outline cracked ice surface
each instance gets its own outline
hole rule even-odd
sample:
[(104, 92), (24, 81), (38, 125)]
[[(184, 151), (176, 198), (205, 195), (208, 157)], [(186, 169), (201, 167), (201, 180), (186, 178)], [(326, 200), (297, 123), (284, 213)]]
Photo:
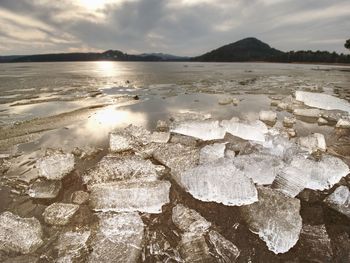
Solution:
[(74, 168), (74, 155), (72, 154), (54, 153), (54, 154), (47, 156), (43, 157), (37, 161), (37, 166), (39, 171), (39, 175), (46, 178), (50, 180), (58, 180), (62, 179), (65, 175), (71, 172)]
[(221, 122), (221, 126), (229, 133), (233, 135), (241, 138), (246, 140), (250, 140), (260, 142), (264, 142), (265, 140), (265, 134), (268, 133), (268, 129), (264, 123), (258, 120), (254, 122), (250, 123), (244, 123), (240, 122), (235, 118), (234, 118), (230, 120), (224, 120)]
[(233, 164), (231, 160), (222, 160), (219, 162), (201, 165), (183, 172), (180, 176), (180, 183), (193, 197), (202, 201), (211, 202), (215, 202), (230, 206), (239, 206), (253, 203), (257, 201), (257, 191), (251, 179), (245, 176), (243, 172), (236, 168)]
[(302, 219), (299, 213), (300, 209), (300, 201), (297, 199), (288, 197), (281, 193), (275, 190), (263, 187), (258, 187), (259, 197), (259, 201), (253, 204), (241, 207), (240, 209), (249, 227), (252, 232), (258, 234), (261, 239), (265, 242), (269, 250), (274, 252), (275, 254), (288, 252), (297, 242), (302, 228)]
[(107, 211), (120, 212), (130, 212), (137, 211), (149, 213), (161, 213), (163, 204), (169, 203), (169, 191), (171, 184), (167, 181), (152, 181), (148, 182), (142, 181), (122, 181), (120, 182), (101, 184), (96, 184), (91, 187), (90, 204), (93, 210), (107, 212)]
[(178, 124), (175, 125), (175, 127), (171, 129), (171, 132), (180, 134), (194, 137), (203, 140), (210, 140), (223, 139), (225, 135), (225, 129), (224, 129), (219, 125), (219, 121), (215, 120), (206, 120), (204, 121), (192, 121), (182, 122)]
[(304, 102), (305, 104), (309, 106), (327, 110), (340, 110), (345, 111), (350, 113), (350, 105), (347, 101), (327, 94), (310, 92), (301, 91), (297, 91), (295, 92), (296, 100)]
[(88, 259), (88, 262), (99, 262), (103, 263), (116, 262), (129, 262), (127, 263), (137, 262), (141, 254), (141, 249), (144, 232), (144, 225), (138, 213), (122, 213), (118, 214), (99, 214), (99, 224), (96, 236), (93, 238), (92, 243), (93, 250)]
[(275, 156), (266, 154), (257, 153), (253, 153), (248, 155), (240, 155), (233, 159), (233, 163), (235, 164), (237, 168), (241, 169), (246, 176), (252, 179), (254, 183), (262, 185), (267, 184), (272, 184), (277, 175), (279, 171), (284, 165), (283, 161), (279, 158)]

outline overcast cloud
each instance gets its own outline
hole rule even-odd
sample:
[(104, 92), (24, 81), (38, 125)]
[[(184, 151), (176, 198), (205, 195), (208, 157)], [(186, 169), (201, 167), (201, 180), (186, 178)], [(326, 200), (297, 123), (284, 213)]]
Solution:
[(103, 51), (109, 49), (117, 49), (128, 53), (157, 52), (194, 56), (246, 37), (254, 36), (276, 48), (284, 51), (304, 49), (346, 52), (343, 46), (346, 39), (350, 37), (350, 0), (219, 0), (72, 0), (0, 0), (0, 55), (82, 51)]

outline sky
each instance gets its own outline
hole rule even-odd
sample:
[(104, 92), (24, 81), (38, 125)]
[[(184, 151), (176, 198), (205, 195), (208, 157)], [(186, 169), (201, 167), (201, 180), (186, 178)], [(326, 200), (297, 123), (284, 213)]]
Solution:
[(246, 37), (255, 37), (282, 51), (299, 50), (324, 50), (340, 52), (348, 52), (344, 47), (345, 40), (350, 38), (350, 0), (345, 0), (0, 0), (0, 55), (18, 55), (63, 52), (97, 52), (113, 49), (134, 54), (149, 52), (160, 52), (180, 55), (195, 56)]

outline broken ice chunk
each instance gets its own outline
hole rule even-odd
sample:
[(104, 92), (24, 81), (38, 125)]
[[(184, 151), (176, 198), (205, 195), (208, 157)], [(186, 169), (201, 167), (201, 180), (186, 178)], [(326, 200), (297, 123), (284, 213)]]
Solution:
[(197, 212), (194, 210), (188, 208), (181, 204), (178, 204), (173, 208), (172, 213), (172, 220), (173, 222), (181, 231), (185, 232), (189, 232), (199, 234), (203, 234), (208, 230), (211, 225), (211, 223), (209, 222)]
[(163, 120), (159, 120), (157, 121), (156, 130), (159, 132), (168, 132), (169, 130), (169, 126), (167, 122)]
[(200, 158), (199, 162), (202, 164), (213, 162), (221, 158), (224, 158), (225, 154), (226, 143), (215, 143), (217, 144), (209, 145), (208, 145), (204, 147), (200, 150)]
[(103, 214), (99, 214), (99, 224), (96, 235), (92, 240), (92, 246), (93, 250), (88, 259), (88, 262), (93, 263), (98, 262), (102, 263), (119, 262), (126, 262), (128, 263), (137, 262), (141, 255), (141, 249), (144, 232), (144, 225), (138, 213)]
[(330, 95), (326, 94), (310, 92), (300, 91), (296, 91), (295, 94), (296, 100), (301, 101), (305, 104), (311, 107), (314, 107), (327, 110), (340, 110), (348, 112), (350, 112), (350, 105), (346, 100), (340, 99)]
[(130, 212), (137, 211), (149, 213), (161, 213), (163, 205), (169, 202), (169, 191), (171, 184), (166, 181), (158, 181), (148, 182), (136, 181), (132, 182), (128, 181), (123, 181), (107, 184), (96, 184), (91, 187), (90, 204), (93, 210), (98, 211)]
[(145, 160), (139, 156), (133, 155), (108, 155), (103, 157), (99, 163), (95, 167), (91, 169), (85, 174), (84, 179), (85, 183), (87, 183), (89, 187), (95, 184), (125, 180), (137, 180), (142, 179), (146, 181), (152, 181), (158, 179), (157, 170), (157, 166), (153, 164), (150, 160)]
[(136, 126), (131, 124), (124, 129), (124, 132), (132, 136), (138, 142), (142, 144), (146, 144), (149, 143), (150, 131), (149, 131), (143, 127), (139, 126)]
[(269, 124), (274, 124), (276, 122), (277, 118), (277, 114), (275, 112), (271, 111), (260, 111), (259, 116), (259, 118), (260, 120)]
[(350, 218), (350, 192), (347, 186), (339, 186), (332, 194), (327, 197), (324, 201), (328, 206)]
[(208, 140), (212, 140), (223, 139), (225, 135), (225, 130), (219, 125), (219, 121), (209, 120), (205, 120), (207, 121), (192, 121), (182, 122), (178, 124), (176, 124), (174, 128), (171, 129), (171, 132), (180, 134), (194, 137), (205, 141)]
[[(69, 231), (61, 234), (58, 239), (57, 244), (55, 247), (56, 248), (58, 252), (58, 256), (62, 259), (62, 262), (71, 262), (75, 262), (72, 260), (76, 260), (86, 253), (88, 253), (87, 243), (88, 239), (90, 236), (90, 231), (82, 232), (73, 232)], [(65, 261), (63, 259), (64, 257)]]
[(237, 168), (241, 169), (246, 176), (252, 179), (254, 183), (262, 185), (269, 184), (273, 182), (279, 171), (283, 166), (283, 161), (279, 158), (275, 156), (267, 154), (254, 153), (247, 155), (240, 155), (233, 159), (233, 163), (235, 164)]
[(170, 139), (170, 133), (168, 132), (153, 132), (150, 136), (150, 142), (159, 143), (167, 143)]
[(80, 205), (86, 203), (89, 199), (89, 194), (87, 192), (81, 191), (77, 191), (73, 193), (71, 199), (72, 199), (72, 203)]
[(339, 119), (339, 120), (336, 125), (337, 128), (348, 129), (350, 129), (350, 120), (346, 119)]
[(317, 133), (315, 133), (305, 137), (300, 137), (298, 140), (299, 145), (303, 148), (308, 150), (309, 152), (313, 152), (318, 150), (325, 151), (326, 151), (326, 142), (323, 134)]
[(278, 175), (273, 183), (273, 188), (278, 190), (282, 192), (288, 196), (293, 197), (297, 196), (306, 186), (311, 178), (306, 174), (305, 174), (302, 167), (296, 167), (288, 166), (283, 168), (283, 170), (279, 171)]
[(259, 121), (254, 122), (249, 124), (238, 122), (236, 118), (229, 120), (224, 120), (221, 122), (221, 126), (229, 133), (233, 135), (241, 138), (246, 140), (250, 140), (254, 141), (263, 142), (265, 141), (265, 135), (268, 131), (267, 127), (266, 126), (263, 122)]
[(251, 179), (245, 176), (244, 173), (237, 169), (230, 160), (221, 160), (221, 161), (209, 164), (204, 164), (188, 170), (182, 173), (180, 177), (180, 185), (195, 198), (207, 202), (215, 202), (230, 206), (238, 206), (253, 203), (257, 201), (257, 191)]
[(202, 263), (211, 263), (215, 260), (214, 259), (210, 253), (210, 251), (205, 239), (204, 236), (200, 235), (193, 234), (189, 232), (188, 232), (183, 235), (181, 240), (179, 244), (179, 251), (181, 255), (185, 262)]
[(192, 147), (184, 146), (180, 144), (167, 144), (160, 147), (154, 152), (153, 157), (162, 164), (166, 166), (171, 169), (171, 172), (174, 177), (174, 179), (178, 181), (178, 177), (179, 173), (188, 169), (194, 167), (198, 164), (199, 160), (199, 149)]
[(47, 156), (43, 157), (37, 161), (37, 167), (39, 171), (39, 176), (44, 177), (49, 180), (58, 180), (62, 179), (65, 175), (71, 172), (74, 168), (75, 161), (74, 160), (74, 155), (69, 153), (68, 154), (58, 153), (54, 153), (54, 154)]
[(28, 191), (28, 195), (33, 198), (40, 199), (52, 199), (57, 197), (61, 189), (62, 185), (61, 181), (56, 181), (49, 180), (45, 181), (40, 181), (33, 183), (30, 187)]
[(303, 225), (302, 230), (300, 235), (300, 239), (298, 249), (298, 253), (302, 255), (305, 260), (309, 260), (312, 262), (332, 262), (333, 251), (332, 250), (331, 241), (326, 230), (325, 225)]
[(314, 161), (307, 159), (304, 156), (298, 155), (291, 160), (290, 166), (301, 168), (305, 177), (308, 178), (308, 182), (304, 187), (315, 190), (325, 190), (330, 188), (334, 186), (334, 184), (338, 183), (341, 178), (345, 176), (349, 173), (349, 168), (341, 159), (328, 155), (323, 155), (320, 161)]
[(232, 263), (237, 262), (237, 258), (239, 257), (240, 253), (239, 249), (231, 242), (226, 239), (220, 234), (217, 232), (213, 230), (212, 229), (209, 233), (209, 239), (210, 243), (214, 246), (215, 250), (215, 251), (218, 256), (218, 257), (223, 260), (218, 262), (228, 263)]
[(18, 253), (27, 254), (31, 253), (38, 249), (43, 243), (42, 237), (43, 235), (41, 225), (39, 221), (35, 218), (22, 218), (9, 212), (3, 212), (0, 216), (0, 249), (1, 251)]
[(296, 109), (293, 111), (294, 115), (295, 115), (303, 117), (314, 118), (319, 118), (319, 116), (320, 116), (322, 112), (318, 109)]
[(79, 205), (74, 204), (62, 203), (53, 203), (44, 210), (43, 216), (46, 223), (52, 225), (58, 225), (60, 226), (68, 224), (71, 219), (78, 210), (79, 209)]
[(240, 207), (240, 209), (246, 222), (253, 233), (257, 233), (261, 239), (265, 242), (269, 250), (274, 252), (275, 254), (287, 252), (297, 243), (302, 226), (302, 219), (299, 214), (300, 208), (300, 202), (298, 199), (287, 197), (282, 193), (275, 190), (263, 187), (258, 187), (259, 197), (259, 201), (250, 205)]
[(132, 139), (129, 135), (121, 133), (111, 133), (110, 136), (109, 145), (111, 153), (112, 152), (116, 152), (116, 153), (125, 151), (130, 150), (134, 148), (134, 143)]

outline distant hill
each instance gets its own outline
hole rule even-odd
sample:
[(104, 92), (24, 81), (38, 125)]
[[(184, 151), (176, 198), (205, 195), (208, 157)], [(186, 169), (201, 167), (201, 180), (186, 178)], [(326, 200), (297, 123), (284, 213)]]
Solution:
[(254, 61), (279, 61), (284, 57), (285, 53), (279, 50), (272, 48), (267, 44), (255, 38), (246, 38), (239, 41), (226, 45), (197, 57), (194, 57), (193, 60), (198, 61), (208, 62), (212, 61), (219, 62), (231, 62)]
[(350, 55), (338, 54), (336, 52), (320, 51), (315, 51), (307, 50), (283, 52), (271, 47), (267, 44), (255, 38), (251, 37), (252, 38), (246, 38), (236, 42), (226, 45), (197, 57), (193, 57), (191, 61), (210, 62), (270, 62), (293, 63), (350, 63)]
[(190, 58), (160, 53), (145, 53), (138, 55), (128, 54), (118, 50), (110, 50), (100, 53), (70, 53), (48, 54), (37, 55), (15, 56), (0, 56), (0, 63), (17, 62), (48, 62), (71, 61), (158, 61), (188, 61), (211, 62), (264, 62), (303, 63), (350, 63), (350, 55), (338, 54), (336, 52), (320, 51), (295, 51), (283, 52), (271, 47), (267, 44), (255, 38), (246, 38), (211, 51), (200, 56)]
[(179, 56), (169, 54), (159, 53), (144, 53), (139, 55), (145, 57), (150, 56), (154, 56), (160, 58), (164, 61), (188, 61), (190, 58), (191, 57)]

